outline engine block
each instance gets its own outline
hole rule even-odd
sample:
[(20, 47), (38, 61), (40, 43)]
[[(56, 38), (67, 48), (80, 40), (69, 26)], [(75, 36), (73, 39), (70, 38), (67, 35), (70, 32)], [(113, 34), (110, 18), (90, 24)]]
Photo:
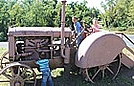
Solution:
[(34, 60), (36, 61), (40, 59), (52, 59), (50, 60), (59, 59), (63, 59), (63, 63), (64, 63), (64, 59), (66, 60), (70, 58), (70, 52), (65, 52), (66, 51), (70, 51), (67, 49), (71, 49), (68, 47), (70, 46), (71, 36), (72, 34), (70, 29), (69, 28), (65, 28), (64, 39), (65, 41), (63, 46), (64, 46), (64, 54), (69, 54), (67, 58), (62, 58), (61, 53), (61, 28), (45, 27), (12, 27), (14, 28), (9, 28), (8, 36), (9, 48), (9, 55), (10, 61), (30, 61)]

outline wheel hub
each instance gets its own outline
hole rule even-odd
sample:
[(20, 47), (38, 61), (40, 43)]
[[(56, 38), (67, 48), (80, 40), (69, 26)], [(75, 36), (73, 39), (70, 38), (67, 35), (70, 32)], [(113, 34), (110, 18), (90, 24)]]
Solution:
[(107, 64), (99, 66), (99, 69), (102, 70), (104, 70), (110, 65)]
[(24, 81), (22, 77), (17, 75), (14, 76), (16, 77), (13, 77), (10, 81), (10, 85), (13, 86), (24, 86)]

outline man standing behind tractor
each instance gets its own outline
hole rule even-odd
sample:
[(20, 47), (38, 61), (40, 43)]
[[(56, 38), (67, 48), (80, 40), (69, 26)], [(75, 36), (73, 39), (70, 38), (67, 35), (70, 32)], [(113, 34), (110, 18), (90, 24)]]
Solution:
[[(82, 29), (81, 30), (81, 25), (78, 21), (77, 17), (72, 17), (72, 21), (74, 24), (75, 32), (78, 36), (80, 34)], [(77, 40), (77, 42), (78, 46), (79, 46), (82, 40), (82, 36), (80, 35)]]
[[(52, 79), (50, 70), (49, 65), (49, 60), (48, 59), (40, 58), (36, 63), (38, 66), (39, 64), (40, 70), (42, 73), (42, 81), (41, 86), (54, 86)], [(45, 56), (46, 56), (46, 55), (45, 54)]]

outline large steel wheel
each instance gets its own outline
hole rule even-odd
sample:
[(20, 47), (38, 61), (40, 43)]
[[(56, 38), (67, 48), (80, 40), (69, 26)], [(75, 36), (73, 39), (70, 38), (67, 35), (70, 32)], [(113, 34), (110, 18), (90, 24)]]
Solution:
[(34, 81), (33, 82), (34, 85), (32, 86), (36, 86), (36, 74), (32, 68), (24, 64), (19, 63), (17, 62), (13, 62), (15, 63), (11, 63), (5, 67), (0, 71), (0, 76), (2, 74), (3, 75), (8, 79), (10, 80), (10, 86), (24, 86), (26, 82), (30, 81)]
[(94, 82), (94, 80), (97, 76), (103, 78), (106, 76), (108, 76), (113, 79), (117, 76), (121, 67), (121, 55), (120, 55), (115, 59), (114, 59), (111, 63), (102, 65), (92, 68), (86, 68), (84, 71), (84, 72), (86, 76), (85, 80), (88, 81), (92, 82), (93, 84)]
[(1, 57), (0, 63), (0, 67), (1, 69), (5, 67), (6, 66), (8, 66), (6, 65), (10, 63), (9, 60), (9, 52), (7, 51), (4, 53), (3, 54)]

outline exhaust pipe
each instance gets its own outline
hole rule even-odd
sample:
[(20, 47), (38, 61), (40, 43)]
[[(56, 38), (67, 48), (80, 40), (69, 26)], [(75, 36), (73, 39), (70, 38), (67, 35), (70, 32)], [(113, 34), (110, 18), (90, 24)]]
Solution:
[(66, 57), (64, 54), (64, 48), (65, 50), (64, 42), (64, 38), (65, 30), (64, 32), (65, 24), (65, 10), (66, 0), (62, 0), (61, 3), (62, 1), (62, 6), (61, 19), (61, 55), (63, 58), (67, 58)]

